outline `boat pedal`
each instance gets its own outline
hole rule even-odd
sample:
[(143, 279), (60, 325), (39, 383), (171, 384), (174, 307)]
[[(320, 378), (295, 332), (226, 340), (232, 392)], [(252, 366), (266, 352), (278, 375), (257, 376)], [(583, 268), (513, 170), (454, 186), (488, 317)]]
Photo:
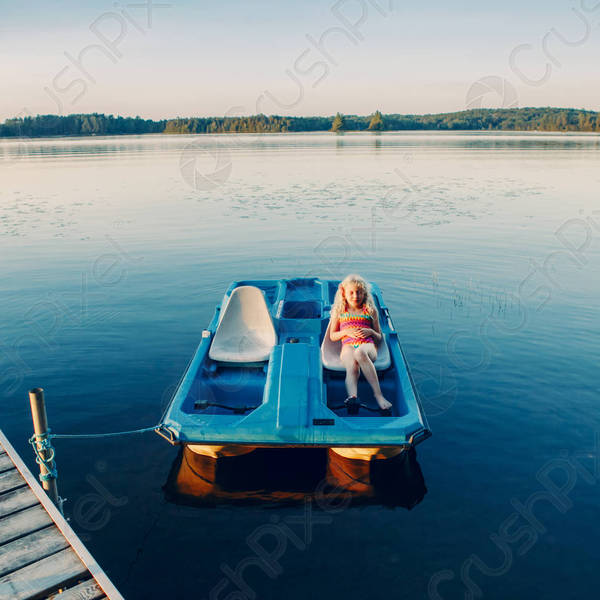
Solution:
[(348, 397), (344, 402), (346, 406), (349, 415), (354, 415), (358, 414), (360, 406), (360, 402), (356, 396)]

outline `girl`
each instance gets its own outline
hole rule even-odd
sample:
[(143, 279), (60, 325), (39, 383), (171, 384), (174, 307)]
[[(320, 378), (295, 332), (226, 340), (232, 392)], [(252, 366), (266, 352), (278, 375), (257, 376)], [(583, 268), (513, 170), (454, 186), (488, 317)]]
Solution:
[(361, 369), (374, 392), (375, 399), (382, 411), (387, 411), (393, 405), (383, 397), (379, 383), (376, 370), (373, 363), (377, 357), (377, 349), (374, 341), (379, 342), (382, 338), (377, 309), (376, 309), (366, 281), (358, 275), (348, 275), (339, 285), (331, 311), (330, 330), (330, 339), (335, 342), (342, 339), (342, 348), (340, 357), (346, 368), (346, 378), (345, 382), (348, 395), (346, 404), (358, 404), (357, 391), (358, 378)]

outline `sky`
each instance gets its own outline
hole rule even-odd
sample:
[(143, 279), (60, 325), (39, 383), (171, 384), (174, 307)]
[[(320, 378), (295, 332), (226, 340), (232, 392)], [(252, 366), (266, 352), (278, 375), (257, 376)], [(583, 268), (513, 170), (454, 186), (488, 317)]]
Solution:
[(597, 71), (600, 52), (600, 0), (469, 1), (410, 3), (403, 0), (309, 0), (194, 2), (187, 0), (74, 1), (53, 0), (16, 2), (0, 0), (0, 121), (15, 116), (98, 112), (157, 119), (181, 116), (211, 116), (256, 114), (313, 115), (389, 113), (418, 114), (455, 111), (478, 107), (553, 106), (600, 110), (600, 78)]

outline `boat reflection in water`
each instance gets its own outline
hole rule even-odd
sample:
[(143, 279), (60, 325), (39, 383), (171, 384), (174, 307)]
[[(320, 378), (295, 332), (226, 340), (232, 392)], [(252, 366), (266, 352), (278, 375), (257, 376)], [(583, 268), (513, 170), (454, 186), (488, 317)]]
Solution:
[(174, 462), (164, 489), (167, 500), (179, 504), (206, 506), (226, 504), (296, 504), (312, 497), (317, 503), (343, 501), (351, 505), (374, 504), (411, 509), (421, 501), (426, 493), (424, 478), (413, 448), (386, 460), (354, 460), (343, 457), (327, 448), (258, 448), (246, 455), (216, 458), (195, 453), (183, 446)]

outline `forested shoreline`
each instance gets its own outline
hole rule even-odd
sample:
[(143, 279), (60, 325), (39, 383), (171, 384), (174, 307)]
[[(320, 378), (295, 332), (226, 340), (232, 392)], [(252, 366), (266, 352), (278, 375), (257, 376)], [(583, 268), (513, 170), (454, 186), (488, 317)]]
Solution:
[(600, 132), (600, 112), (575, 109), (553, 108), (519, 108), (515, 109), (474, 109), (450, 113), (418, 115), (382, 114), (378, 111), (368, 116), (346, 115), (339, 113), (330, 117), (298, 117), (271, 115), (258, 115), (242, 117), (194, 117), (157, 120), (99, 114), (77, 114), (64, 116), (48, 115), (9, 119), (0, 125), (0, 137), (39, 137), (95, 135), (124, 135), (154, 133), (175, 134), (258, 133), (332, 131), (338, 133), (346, 131), (404, 131), (435, 130), (439, 131), (458, 130), (580, 132)]

